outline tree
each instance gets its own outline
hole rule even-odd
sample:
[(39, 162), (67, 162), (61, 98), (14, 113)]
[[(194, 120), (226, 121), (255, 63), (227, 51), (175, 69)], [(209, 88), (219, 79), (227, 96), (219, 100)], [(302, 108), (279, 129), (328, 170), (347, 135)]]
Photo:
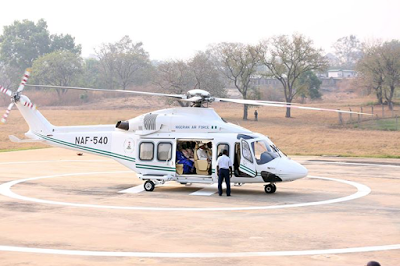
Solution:
[(357, 67), (364, 79), (368, 81), (370, 85), (375, 91), (379, 103), (382, 104), (384, 99), (385, 99), (391, 111), (393, 108), (393, 99), (396, 88), (400, 86), (400, 42), (396, 40), (394, 40), (381, 44), (376, 44), (365, 49), (365, 54), (358, 64)]
[(69, 51), (78, 55), (82, 54), (81, 53), (81, 45), (76, 45), (75, 42), (75, 38), (68, 34), (65, 35), (61, 34), (59, 35), (55, 34), (50, 36), (50, 40), (51, 40), (50, 44), (49, 49), (50, 52), (57, 51)]
[(50, 35), (47, 29), (47, 24), (45, 20), (41, 19), (35, 24), (34, 22), (27, 20), (19, 21), (15, 21), (12, 25), (4, 27), (3, 35), (0, 38), (1, 47), (0, 56), (1, 60), (6, 64), (23, 70), (31, 66), (35, 59), (47, 53), (59, 50), (67, 50), (75, 53), (79, 55), (81, 52), (81, 46), (75, 44), (74, 38), (70, 35)]
[[(242, 95), (244, 99), (248, 99), (248, 94), (251, 87), (251, 77), (256, 73), (258, 65), (260, 61), (260, 46), (245, 45), (240, 43), (221, 43), (212, 47), (211, 50), (213, 54), (219, 63), (221, 71), (229, 81), (231, 81), (235, 87)], [(248, 105), (244, 105), (243, 114), (243, 120), (247, 120), (248, 114)]]
[(393, 98), (396, 88), (400, 86), (400, 43), (397, 39), (383, 44), (381, 52), (381, 56), (383, 60), (384, 70), (384, 87), (383, 94), (388, 104), (390, 110), (393, 110)]
[(218, 97), (223, 97), (226, 95), (226, 91), (224, 89), (224, 82), (220, 72), (218, 69), (217, 62), (213, 61), (210, 52), (203, 52), (199, 51), (194, 57), (189, 60), (188, 65), (189, 69), (192, 73), (192, 75), (195, 79), (196, 88), (208, 91), (212, 95)]
[[(33, 82), (41, 84), (60, 86), (72, 86), (78, 81), (79, 77), (82, 73), (82, 59), (77, 55), (69, 51), (56, 51), (40, 57), (34, 61), (33, 66), (32, 78)], [(57, 89), (58, 96), (60, 97), (68, 91), (65, 89)]]
[(382, 60), (380, 51), (381, 47), (381, 44), (375, 44), (364, 49), (363, 57), (359, 61), (356, 66), (357, 71), (359, 72), (361, 77), (366, 83), (368, 88), (374, 90), (379, 104), (383, 104), (383, 92), (384, 72), (384, 68)]
[(98, 60), (94, 58), (87, 58), (83, 60), (82, 70), (82, 74), (80, 77), (79, 86), (86, 87), (105, 89), (107, 88), (106, 84), (103, 83), (101, 78), (100, 75), (100, 68), (101, 68), (99, 60)]
[(13, 79), (17, 78), (17, 76), (18, 70), (13, 67), (7, 66), (0, 62), (0, 85), (8, 89), (10, 89), (14, 91), (16, 88), (14, 87), (15, 85), (13, 81)]
[(47, 23), (42, 19), (35, 24), (34, 22), (27, 20), (19, 21), (15, 21), (12, 25), (4, 27), (3, 34), (0, 38), (1, 47), (0, 56), (1, 60), (7, 65), (17, 68), (23, 73), (23, 70), (31, 66), (35, 59), (49, 52), (50, 40), (49, 33), (47, 29)]
[(354, 35), (350, 35), (338, 39), (333, 45), (334, 51), (335, 49), (335, 54), (339, 61), (339, 63), (338, 67), (346, 68), (350, 69), (354, 69), (355, 66), (358, 60), (361, 58), (362, 54), (362, 49), (361, 44), (357, 37)]
[[(173, 60), (175, 61), (170, 61), (159, 64), (157, 68), (157, 77), (155, 83), (165, 92), (177, 94), (185, 94), (188, 90), (193, 89), (196, 84), (196, 80), (194, 74), (190, 69), (187, 63), (181, 60)], [(178, 101), (181, 106), (188, 106), (184, 103)]]
[[(213, 60), (209, 52), (198, 52), (195, 56), (187, 61), (175, 60), (160, 63), (157, 68), (157, 72), (156, 84), (166, 92), (177, 94), (185, 94), (186, 92), (195, 88), (208, 91), (211, 95), (219, 97), (225, 96), (224, 83), (216, 64)], [(186, 106), (186, 104), (178, 101), (181, 106)]]
[(0, 59), (8, 70), (7, 72), (13, 73), (7, 77), (14, 83), (14, 86), (19, 83), (21, 76), (25, 69), (32, 66), (34, 60), (41, 56), (56, 50), (69, 50), (79, 55), (81, 50), (80, 45), (75, 45), (74, 38), (69, 35), (50, 35), (48, 30), (46, 20), (40, 19), (36, 24), (32, 21), (27, 20), (19, 21), (14, 21), (13, 24), (4, 27), (3, 33), (0, 37)]
[(110, 89), (122, 88), (124, 90), (138, 80), (136, 75), (138, 71), (150, 67), (149, 54), (144, 50), (142, 42), (133, 43), (129, 36), (124, 36), (120, 41), (113, 43), (103, 44), (96, 52), (100, 62), (102, 73)]
[(308, 72), (305, 72), (300, 76), (298, 81), (299, 83), (300, 90), (299, 95), (304, 101), (305, 98), (316, 99), (320, 99), (322, 95), (321, 94), (319, 90), (322, 83), (322, 81), (318, 79), (314, 72), (310, 71), (306, 71)]
[[(275, 36), (265, 41), (260, 44), (262, 51), (262, 62), (267, 68), (265, 75), (276, 78), (282, 85), (286, 102), (290, 104), (300, 91), (299, 83), (298, 80), (301, 75), (309, 71), (322, 71), (326, 69), (328, 65), (328, 61), (322, 54), (322, 50), (314, 48), (312, 40), (302, 35), (294, 34), (290, 37), (285, 35)], [(286, 116), (287, 118), (291, 117), (291, 108), (286, 108)]]

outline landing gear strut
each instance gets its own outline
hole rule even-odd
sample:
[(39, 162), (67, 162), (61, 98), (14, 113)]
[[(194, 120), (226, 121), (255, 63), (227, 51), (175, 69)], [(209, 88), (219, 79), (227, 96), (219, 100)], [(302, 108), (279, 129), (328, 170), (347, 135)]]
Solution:
[(276, 191), (276, 185), (271, 183), (272, 184), (265, 185), (264, 189), (265, 191), (265, 193), (270, 194), (275, 193)]
[(155, 183), (153, 181), (149, 180), (147, 180), (144, 184), (144, 189), (147, 191), (153, 191), (155, 187)]

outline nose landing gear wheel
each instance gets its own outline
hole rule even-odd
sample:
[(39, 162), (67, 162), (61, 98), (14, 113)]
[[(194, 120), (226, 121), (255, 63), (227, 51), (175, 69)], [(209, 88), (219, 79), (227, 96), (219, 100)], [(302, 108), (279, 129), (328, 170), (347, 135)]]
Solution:
[(266, 184), (264, 188), (265, 192), (265, 193), (270, 194), (275, 193), (276, 191), (276, 185), (274, 184), (268, 184), (267, 186)]
[(155, 185), (153, 181), (147, 180), (144, 184), (144, 189), (147, 191), (153, 191), (155, 187)]

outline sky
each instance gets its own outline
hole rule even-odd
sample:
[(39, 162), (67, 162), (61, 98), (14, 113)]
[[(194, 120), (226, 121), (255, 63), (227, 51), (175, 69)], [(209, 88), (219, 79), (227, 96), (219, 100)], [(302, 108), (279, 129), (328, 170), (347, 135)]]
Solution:
[(362, 41), (377, 39), (385, 40), (400, 39), (400, 0), (367, 0), (363, 1), (347, 0), (281, 0), (277, 1), (261, 0), (148, 0), (144, 1), (126, 0), (100, 1), (82, 0), (55, 1), (48, 0), (12, 1), (8, 0), (1, 3), (0, 28), (2, 34), (4, 26), (12, 24), (16, 20), (26, 19), (36, 21), (42, 18), (46, 20), (51, 34), (71, 34), (82, 47), (82, 55), (86, 57), (94, 53), (94, 49), (103, 43), (115, 42), (128, 34), (134, 42), (143, 42), (144, 48), (149, 52), (151, 60), (189, 59), (198, 51), (207, 49), (208, 45), (220, 42), (238, 42), (254, 44), (261, 40), (275, 35), (300, 33), (312, 39), (316, 47), (322, 48), (327, 52), (333, 52), (331, 46), (337, 39), (351, 34), (355, 35)]

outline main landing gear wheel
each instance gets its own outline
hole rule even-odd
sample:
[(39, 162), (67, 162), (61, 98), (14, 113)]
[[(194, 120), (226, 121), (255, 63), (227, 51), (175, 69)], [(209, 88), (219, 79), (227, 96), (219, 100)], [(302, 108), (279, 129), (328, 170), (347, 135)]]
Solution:
[(276, 185), (274, 184), (268, 184), (267, 186), (266, 184), (264, 188), (265, 192), (265, 193), (270, 194), (275, 193), (276, 191)]
[(155, 187), (155, 185), (153, 181), (147, 180), (144, 184), (144, 189), (147, 191), (153, 191)]

